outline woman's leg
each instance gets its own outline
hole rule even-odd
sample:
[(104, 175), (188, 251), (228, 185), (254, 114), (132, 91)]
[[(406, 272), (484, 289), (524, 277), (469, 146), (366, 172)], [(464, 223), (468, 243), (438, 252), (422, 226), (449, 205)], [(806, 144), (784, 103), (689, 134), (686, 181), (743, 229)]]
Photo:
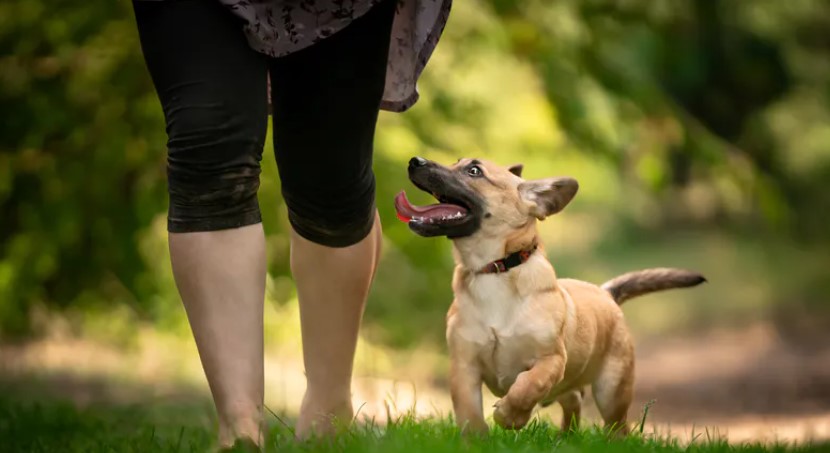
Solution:
[(307, 387), (295, 433), (301, 438), (308, 437), (313, 431), (317, 434), (330, 434), (339, 426), (348, 426), (353, 416), (353, 408), (351, 398), (351, 378), (353, 361), (360, 323), (369, 289), (379, 256), (382, 239), (380, 222), (376, 220), (370, 235), (350, 247), (336, 248), (327, 247), (308, 240), (293, 231), (291, 237), (291, 267), (297, 286), (300, 302), (303, 354), (307, 380)]
[(297, 427), (298, 437), (332, 432), (332, 416), (348, 423), (352, 419), (351, 386), (352, 366), (362, 313), (380, 251), (382, 235), (374, 204), (374, 175), (372, 171), (372, 147), (379, 106), (384, 87), (387, 58), (395, 0), (386, 0), (341, 31), (309, 48), (271, 62), (271, 74), (276, 156), (291, 224), (291, 266), (299, 295), (307, 387)]
[(220, 446), (229, 446), (238, 438), (249, 438), (259, 445), (262, 441), (263, 369), (263, 307), (266, 268), (265, 245), (262, 225), (259, 223), (238, 228), (219, 231), (184, 233), (171, 233), (169, 242), (175, 280), (184, 304), (218, 414)]
[(259, 183), (259, 168), (267, 121), (266, 83), (267, 60), (248, 47), (239, 22), (217, 1), (182, 0), (169, 2), (137, 1), (134, 6), (144, 56), (165, 113), (169, 138), (168, 171), (170, 206), (168, 217), (169, 241), (174, 277), (184, 304), (218, 413), (220, 445), (229, 446), (238, 438), (248, 438), (260, 444), (263, 396), (263, 307), (266, 267), (265, 244), (256, 195)]

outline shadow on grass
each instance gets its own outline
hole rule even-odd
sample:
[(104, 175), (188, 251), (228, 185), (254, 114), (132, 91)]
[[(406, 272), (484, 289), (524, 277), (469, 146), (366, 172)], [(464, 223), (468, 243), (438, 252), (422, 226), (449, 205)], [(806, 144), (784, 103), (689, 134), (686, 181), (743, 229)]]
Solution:
[(206, 451), (213, 439), (213, 411), (209, 397), (198, 390), (182, 386), (165, 385), (153, 387), (131, 382), (115, 382), (111, 379), (62, 373), (25, 374), (5, 372), (0, 378), (0, 452), (103, 451)]
[(213, 431), (203, 415), (198, 414), (203, 410), (186, 407), (161, 404), (108, 405), (97, 403), (82, 408), (70, 401), (44, 399), (24, 401), (14, 395), (1, 395), (0, 400), (0, 452), (60, 452), (133, 451), (137, 452), (164, 451), (208, 451), (213, 440)]

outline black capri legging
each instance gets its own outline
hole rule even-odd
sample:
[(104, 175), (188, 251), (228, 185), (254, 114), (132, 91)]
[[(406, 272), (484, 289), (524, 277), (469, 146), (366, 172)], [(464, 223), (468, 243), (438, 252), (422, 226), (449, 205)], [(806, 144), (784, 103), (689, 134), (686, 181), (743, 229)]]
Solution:
[(249, 48), (242, 27), (244, 23), (216, 0), (133, 1), (143, 54), (165, 114), (168, 137), (168, 187), (170, 198), (167, 229), (171, 232), (213, 231), (258, 223), (262, 220), (257, 199), (262, 152), (268, 126), (267, 77), (271, 78), (275, 153), (290, 223), (297, 233), (311, 241), (336, 248), (354, 244), (367, 236), (373, 225), (375, 180), (372, 168), (373, 137), (384, 85), (395, 0), (386, 0), (336, 34), (312, 46), (280, 58), (271, 58)]

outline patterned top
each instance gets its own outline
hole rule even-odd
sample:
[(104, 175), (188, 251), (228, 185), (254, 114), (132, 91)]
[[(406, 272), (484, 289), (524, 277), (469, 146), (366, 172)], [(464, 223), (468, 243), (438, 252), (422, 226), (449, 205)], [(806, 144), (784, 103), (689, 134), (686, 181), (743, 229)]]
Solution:
[[(273, 57), (280, 57), (312, 45), (346, 27), (350, 22), (366, 13), (369, 9), (384, 0), (219, 0), (247, 23), (244, 28), (251, 48)], [(380, 109), (397, 112), (405, 111), (418, 100), (416, 82), (438, 42), (449, 15), (452, 0), (398, 0), (396, 15), (393, 23), (385, 88)]]

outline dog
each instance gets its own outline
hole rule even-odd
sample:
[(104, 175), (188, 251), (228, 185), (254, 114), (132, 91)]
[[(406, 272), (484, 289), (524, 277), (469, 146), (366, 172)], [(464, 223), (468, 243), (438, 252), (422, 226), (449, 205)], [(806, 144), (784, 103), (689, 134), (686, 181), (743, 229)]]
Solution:
[(463, 159), (448, 167), (416, 156), (409, 161), (408, 174), (413, 185), (433, 195), (440, 203), (428, 206), (413, 206), (402, 191), (394, 198), (397, 215), (415, 233), (424, 237), (445, 236), (452, 240), (456, 265), (452, 282), (454, 299), (446, 317), (446, 336), (450, 358), (450, 388), (456, 422), (465, 433), (488, 433), (482, 406), (482, 382), (499, 398), (494, 407), (493, 420), (505, 429), (520, 429), (527, 424), (535, 407), (559, 402), (564, 412), (561, 429), (566, 432), (578, 426), (585, 386), (591, 385), (596, 404), (606, 426), (623, 435), (628, 433), (627, 414), (632, 398), (634, 371), (634, 348), (619, 305), (630, 298), (660, 290), (695, 286), (706, 280), (701, 274), (679, 269), (658, 268), (624, 274), (599, 286), (573, 279), (558, 279), (543, 249), (537, 231), (537, 221), (562, 211), (578, 192), (578, 183), (574, 178), (560, 177), (527, 181), (521, 178), (522, 165), (505, 168), (484, 160)]

